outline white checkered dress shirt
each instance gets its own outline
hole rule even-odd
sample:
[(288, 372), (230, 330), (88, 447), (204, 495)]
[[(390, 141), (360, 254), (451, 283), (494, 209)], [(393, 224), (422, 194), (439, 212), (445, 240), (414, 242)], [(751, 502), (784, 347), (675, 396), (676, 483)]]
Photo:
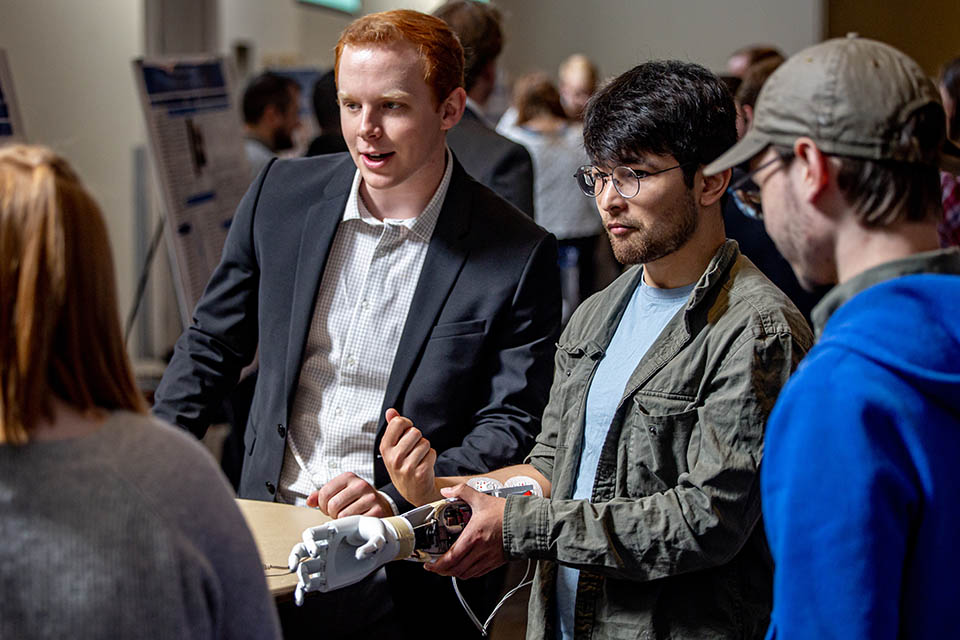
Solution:
[(444, 176), (432, 199), (417, 218), (376, 220), (369, 212), (358, 193), (362, 178), (358, 170), (322, 276), (305, 350), (287, 440), (278, 496), (282, 502), (304, 504), (308, 495), (342, 472), (350, 471), (374, 485), (374, 448), (380, 413), (395, 356), (429, 244), (449, 185), (453, 161), (448, 149)]

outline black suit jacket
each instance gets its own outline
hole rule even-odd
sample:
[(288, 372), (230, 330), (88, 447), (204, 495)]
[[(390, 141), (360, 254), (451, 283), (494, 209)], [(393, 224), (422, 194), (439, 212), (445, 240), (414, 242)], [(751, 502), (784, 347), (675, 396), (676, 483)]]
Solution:
[[(391, 406), (412, 419), (438, 452), (437, 475), (453, 475), (481, 472), (519, 461), (531, 448), (549, 392), (553, 351), (560, 320), (560, 296), (556, 239), (473, 179), (455, 161), (451, 181), (419, 278), (383, 401), (377, 445), (385, 428), (384, 411)], [(259, 374), (245, 434), (245, 457), (239, 492), (241, 497), (273, 501), (281, 469), (287, 432), (309, 326), (327, 256), (345, 207), (355, 168), (348, 154), (271, 162), (251, 185), (233, 219), (220, 262), (194, 312), (193, 322), (177, 342), (173, 357), (156, 392), (155, 414), (202, 436), (215, 409), (259, 348)], [(411, 506), (394, 490), (378, 452), (373, 450), (376, 486), (393, 496), (402, 512)]]
[(500, 135), (470, 109), (466, 108), (460, 122), (447, 133), (448, 145), (461, 161), (467, 173), (531, 217), (534, 217), (534, 171), (531, 156), (525, 147)]

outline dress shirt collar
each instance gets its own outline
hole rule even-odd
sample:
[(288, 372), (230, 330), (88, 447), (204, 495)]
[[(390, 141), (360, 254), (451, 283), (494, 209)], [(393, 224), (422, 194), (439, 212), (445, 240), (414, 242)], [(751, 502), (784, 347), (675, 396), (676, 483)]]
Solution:
[(387, 218), (382, 221), (374, 217), (369, 211), (360, 195), (359, 189), (362, 179), (359, 169), (356, 170), (354, 178), (345, 208), (342, 221), (359, 220), (372, 226), (377, 226), (388, 224), (404, 226), (414, 235), (424, 241), (429, 242), (444, 202), (452, 176), (453, 162), (451, 151), (446, 147), (445, 157), (446, 165), (442, 180), (428, 203), (417, 217), (406, 219), (397, 219)]

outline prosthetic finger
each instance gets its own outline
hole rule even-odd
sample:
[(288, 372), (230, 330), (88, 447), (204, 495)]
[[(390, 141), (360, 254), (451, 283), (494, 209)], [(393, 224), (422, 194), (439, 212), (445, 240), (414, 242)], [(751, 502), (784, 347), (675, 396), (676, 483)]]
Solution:
[(325, 592), (329, 590), (327, 583), (325, 570), (326, 566), (326, 557), (309, 558), (300, 562), (297, 568), (298, 582), (294, 595), (295, 601), (298, 606), (302, 605), (305, 592), (314, 591)]
[(310, 557), (310, 555), (304, 543), (299, 543), (293, 547), (289, 556), (288, 557), (288, 567), (291, 572), (296, 571), (301, 561)]
[(358, 544), (362, 544), (356, 549), (355, 556), (358, 561), (373, 556), (383, 548), (386, 543), (386, 528), (384, 524), (381, 520), (374, 518), (366, 518), (360, 521), (356, 533), (352, 541)]
[[(316, 527), (312, 527), (305, 530), (302, 535), (303, 540), (306, 550), (311, 557), (315, 557), (319, 554), (320, 543), (333, 539), (336, 539), (339, 534), (338, 523), (342, 525), (348, 526), (353, 523), (346, 522), (349, 518), (332, 521)], [(352, 516), (352, 518), (359, 518), (359, 516)]]

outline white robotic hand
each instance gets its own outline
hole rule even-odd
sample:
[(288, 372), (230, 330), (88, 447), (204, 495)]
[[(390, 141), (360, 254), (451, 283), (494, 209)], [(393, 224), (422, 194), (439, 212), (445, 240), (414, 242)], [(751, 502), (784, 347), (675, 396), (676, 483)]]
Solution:
[(413, 530), (403, 518), (381, 518), (362, 516), (347, 516), (303, 531), (303, 542), (294, 546), (288, 559), (288, 565), (291, 571), (296, 571), (299, 581), (294, 594), (297, 605), (302, 605), (305, 592), (314, 591), (326, 592), (356, 583), (392, 560), (408, 557), (413, 549)]
[[(288, 568), (299, 576), (294, 599), (301, 606), (306, 592), (315, 591), (327, 592), (356, 583), (391, 561), (403, 559), (424, 562), (440, 557), (450, 548), (470, 519), (471, 513), (470, 506), (460, 500), (449, 498), (418, 507), (398, 516), (379, 518), (363, 516), (347, 516), (303, 531), (303, 541), (294, 546), (288, 558)], [(486, 492), (501, 497), (508, 494), (533, 495), (540, 488), (532, 479), (517, 477), (530, 483), (487, 488)]]

